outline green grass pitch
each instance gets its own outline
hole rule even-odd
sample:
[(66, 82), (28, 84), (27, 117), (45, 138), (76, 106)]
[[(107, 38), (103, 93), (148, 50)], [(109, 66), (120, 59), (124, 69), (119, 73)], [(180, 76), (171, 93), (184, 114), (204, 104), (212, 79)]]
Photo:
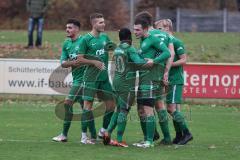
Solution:
[[(5, 160), (9, 159), (20, 160), (26, 159), (33, 160), (64, 160), (68, 159), (75, 160), (83, 160), (85, 159), (92, 160), (96, 159), (101, 160), (137, 160), (141, 159), (156, 160), (230, 160), (236, 160), (240, 159), (240, 125), (240, 108), (211, 105), (192, 105), (186, 104), (182, 107), (195, 140), (184, 146), (159, 146), (157, 145), (153, 148), (148, 149), (136, 148), (130, 144), (141, 139), (142, 135), (135, 107), (133, 107), (130, 114), (126, 131), (124, 138), (130, 146), (129, 148), (124, 148), (105, 146), (103, 144), (89, 145), (82, 145), (80, 142), (80, 122), (73, 122), (69, 134), (69, 141), (66, 143), (60, 143), (52, 142), (50, 139), (60, 133), (62, 126), (62, 120), (58, 119), (55, 115), (54, 109), (56, 104), (52, 102), (14, 101), (2, 101), (0, 104), (0, 159)], [(101, 126), (102, 118), (100, 117), (96, 119), (97, 129)], [(172, 137), (174, 134), (172, 124), (170, 122)], [(78, 106), (74, 106), (77, 111)]]
[[(130, 146), (129, 148), (122, 148), (106, 146), (102, 144), (92, 145), (81, 145), (80, 138), (81, 131), (80, 126), (80, 122), (73, 122), (69, 134), (69, 142), (65, 143), (56, 143), (51, 141), (51, 138), (59, 134), (62, 128), (62, 121), (56, 117), (54, 111), (56, 103), (41, 100), (37, 101), (21, 101), (21, 97), (16, 101), (10, 101), (3, 97), (0, 97), (0, 160), (84, 160), (153, 160), (236, 160), (240, 159), (240, 107), (229, 107), (218, 105), (191, 105), (187, 104), (183, 105), (183, 111), (187, 118), (189, 126), (195, 139), (186, 146), (160, 146), (156, 145), (154, 148), (144, 149), (133, 147), (131, 144), (143, 138), (135, 107), (131, 110), (124, 138)], [(240, 33), (177, 33), (177, 37), (183, 40), (186, 46), (188, 57), (188, 62), (222, 62), (239, 63), (240, 57)], [(44, 30), (43, 41), (43, 49), (39, 50), (38, 49), (26, 50), (23, 48), (27, 43), (27, 31), (14, 31), (0, 30), (0, 58), (30, 58), (53, 59), (59, 59), (61, 46), (65, 36), (63, 31), (48, 31)], [(116, 32), (108, 32), (111, 38), (118, 43)], [(96, 119), (97, 130), (101, 127), (102, 117)], [(170, 122), (172, 137), (174, 136), (174, 130)], [(138, 47), (138, 41), (134, 38), (134, 45)]]

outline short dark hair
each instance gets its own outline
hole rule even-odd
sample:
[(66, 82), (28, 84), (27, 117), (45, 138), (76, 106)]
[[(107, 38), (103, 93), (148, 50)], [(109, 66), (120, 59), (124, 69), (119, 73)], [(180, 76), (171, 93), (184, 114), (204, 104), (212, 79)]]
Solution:
[(69, 18), (66, 23), (67, 24), (73, 24), (79, 28), (81, 27), (81, 25), (80, 21), (74, 18)]
[(103, 14), (99, 13), (93, 13), (91, 14), (90, 15), (90, 21), (94, 20), (92, 19), (100, 18), (104, 18)]
[(144, 11), (140, 12), (135, 16), (137, 20), (138, 19), (140, 18), (141, 19), (145, 19), (147, 21), (149, 26), (152, 26), (153, 24), (153, 16), (147, 11)]
[(142, 28), (145, 29), (149, 27), (148, 23), (145, 19), (141, 18), (137, 18), (139, 19), (136, 19), (134, 23), (136, 25), (140, 25), (138, 24), (142, 25)]
[(121, 41), (125, 41), (130, 43), (130, 45), (132, 41), (132, 37), (130, 29), (126, 28), (121, 28), (119, 32), (119, 40)]

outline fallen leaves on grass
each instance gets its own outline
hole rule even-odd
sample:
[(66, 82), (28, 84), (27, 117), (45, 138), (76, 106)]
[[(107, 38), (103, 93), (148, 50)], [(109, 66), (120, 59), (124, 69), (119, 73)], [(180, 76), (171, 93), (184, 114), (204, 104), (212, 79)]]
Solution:
[(216, 149), (216, 146), (213, 144), (209, 146), (208, 149)]
[(61, 49), (60, 45), (45, 45), (45, 43), (42, 47), (38, 48), (39, 47), (28, 48), (25, 46), (21, 44), (1, 44), (0, 47), (0, 58), (37, 58), (52, 59), (59, 58), (59, 56)]

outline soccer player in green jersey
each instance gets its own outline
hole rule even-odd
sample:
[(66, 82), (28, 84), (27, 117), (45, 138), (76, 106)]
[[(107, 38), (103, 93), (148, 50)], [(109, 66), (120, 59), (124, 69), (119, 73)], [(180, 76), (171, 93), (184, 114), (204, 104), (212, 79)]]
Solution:
[[(180, 111), (180, 105), (182, 101), (182, 94), (184, 81), (183, 74), (183, 66), (186, 62), (187, 57), (185, 51), (184, 45), (182, 41), (181, 41), (175, 37), (174, 36), (173, 41), (175, 53), (174, 59), (169, 74), (169, 83), (166, 102), (167, 102), (168, 111), (173, 117), (173, 122), (176, 133), (176, 136), (173, 141), (174, 144), (178, 144), (183, 145), (189, 142), (189, 141), (193, 139), (193, 137), (188, 128), (183, 115)], [(164, 31), (169, 33), (169, 34), (173, 35), (173, 30), (172, 23), (170, 19), (165, 19), (158, 21), (155, 23), (157, 28)]]
[[(123, 136), (126, 126), (128, 113), (134, 101), (135, 95), (135, 88), (136, 74), (137, 68), (145, 64), (147, 61), (140, 57), (136, 50), (132, 45), (132, 40), (131, 31), (127, 28), (122, 28), (119, 32), (119, 37), (120, 43), (114, 51), (113, 57), (115, 66), (115, 72), (113, 80), (113, 87), (115, 94), (117, 105), (116, 111), (114, 113), (111, 120), (103, 139), (104, 144), (108, 144), (116, 146), (125, 147), (129, 147), (123, 140)], [(110, 139), (111, 134), (114, 129), (117, 125), (117, 141)]]
[[(85, 144), (89, 142), (94, 143), (97, 137), (94, 119), (93, 110), (93, 103), (96, 92), (99, 98), (103, 100), (106, 106), (106, 110), (103, 119), (103, 125), (98, 134), (99, 137), (102, 137), (104, 132), (107, 128), (113, 114), (115, 106), (112, 87), (109, 81), (108, 70), (107, 72), (108, 66), (108, 52), (106, 49), (106, 45), (111, 42), (108, 36), (104, 33), (105, 23), (103, 15), (99, 13), (95, 13), (90, 15), (90, 20), (92, 27), (92, 31), (86, 34), (83, 38), (81, 42), (79, 51), (81, 55), (80, 58), (82, 64), (86, 64), (86, 68), (84, 74), (83, 98), (84, 102), (84, 106), (82, 119), (83, 123), (82, 128), (82, 137), (81, 142)], [(89, 128), (91, 135), (90, 141), (88, 141), (88, 137), (85, 133), (87, 132), (87, 128)]]
[(70, 127), (73, 114), (73, 109), (72, 107), (74, 102), (78, 101), (83, 108), (82, 91), (82, 87), (83, 77), (84, 67), (79, 65), (81, 64), (77, 61), (77, 57), (79, 53), (79, 45), (82, 38), (79, 34), (80, 28), (80, 23), (78, 20), (74, 19), (69, 19), (66, 24), (66, 28), (67, 38), (64, 42), (63, 44), (61, 57), (60, 62), (61, 60), (61, 66), (64, 68), (69, 68), (69, 66), (72, 70), (73, 84), (70, 90), (69, 94), (64, 103), (65, 113), (65, 117), (63, 125), (63, 130), (61, 134), (53, 138), (53, 141), (62, 142), (66, 142), (67, 140), (67, 135)]
[[(167, 83), (168, 79), (168, 75), (171, 64), (173, 60), (174, 54), (174, 49), (172, 40), (172, 36), (167, 33), (154, 28), (153, 27), (153, 20), (152, 16), (149, 12), (145, 11), (144, 11), (142, 12), (141, 12), (136, 15), (136, 19), (143, 19), (148, 22), (148, 30), (149, 34), (154, 36), (158, 38), (169, 48), (171, 55), (171, 56), (167, 61), (164, 70), (164, 75), (162, 83), (159, 85), (162, 85), (161, 90), (155, 103), (155, 109), (157, 113), (159, 119), (159, 123), (164, 137), (160, 142), (160, 144), (167, 144), (165, 145), (171, 144), (171, 138), (169, 129), (168, 124), (168, 117), (167, 110), (164, 104), (164, 98), (162, 94), (163, 94), (164, 86), (163, 88), (164, 83)], [(158, 136), (158, 133), (155, 129), (155, 138), (157, 134)], [(145, 125), (142, 121), (140, 126), (144, 126)]]
[(154, 146), (153, 142), (153, 138), (155, 129), (155, 122), (154, 109), (155, 101), (157, 98), (158, 92), (162, 86), (159, 85), (161, 80), (163, 79), (164, 71), (164, 67), (167, 60), (171, 55), (169, 50), (165, 44), (158, 38), (148, 33), (148, 26), (149, 26), (147, 21), (143, 19), (136, 19), (134, 26), (134, 31), (136, 38), (140, 39), (140, 53), (143, 58), (148, 59), (148, 62), (143, 66), (147, 68), (145, 69), (143, 68), (139, 70), (139, 80), (138, 95), (137, 99), (138, 107), (140, 118), (144, 117), (144, 120), (140, 120), (146, 124), (142, 132), (145, 132), (146, 138), (144, 143), (140, 143), (135, 146), (146, 148)]

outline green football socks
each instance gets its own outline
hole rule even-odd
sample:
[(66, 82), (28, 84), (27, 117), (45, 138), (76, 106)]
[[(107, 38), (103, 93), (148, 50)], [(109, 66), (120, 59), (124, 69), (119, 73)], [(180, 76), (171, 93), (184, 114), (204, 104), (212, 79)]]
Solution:
[(165, 141), (171, 141), (171, 139), (168, 123), (168, 115), (167, 110), (161, 110), (157, 112), (159, 120), (159, 122), (164, 138)]

